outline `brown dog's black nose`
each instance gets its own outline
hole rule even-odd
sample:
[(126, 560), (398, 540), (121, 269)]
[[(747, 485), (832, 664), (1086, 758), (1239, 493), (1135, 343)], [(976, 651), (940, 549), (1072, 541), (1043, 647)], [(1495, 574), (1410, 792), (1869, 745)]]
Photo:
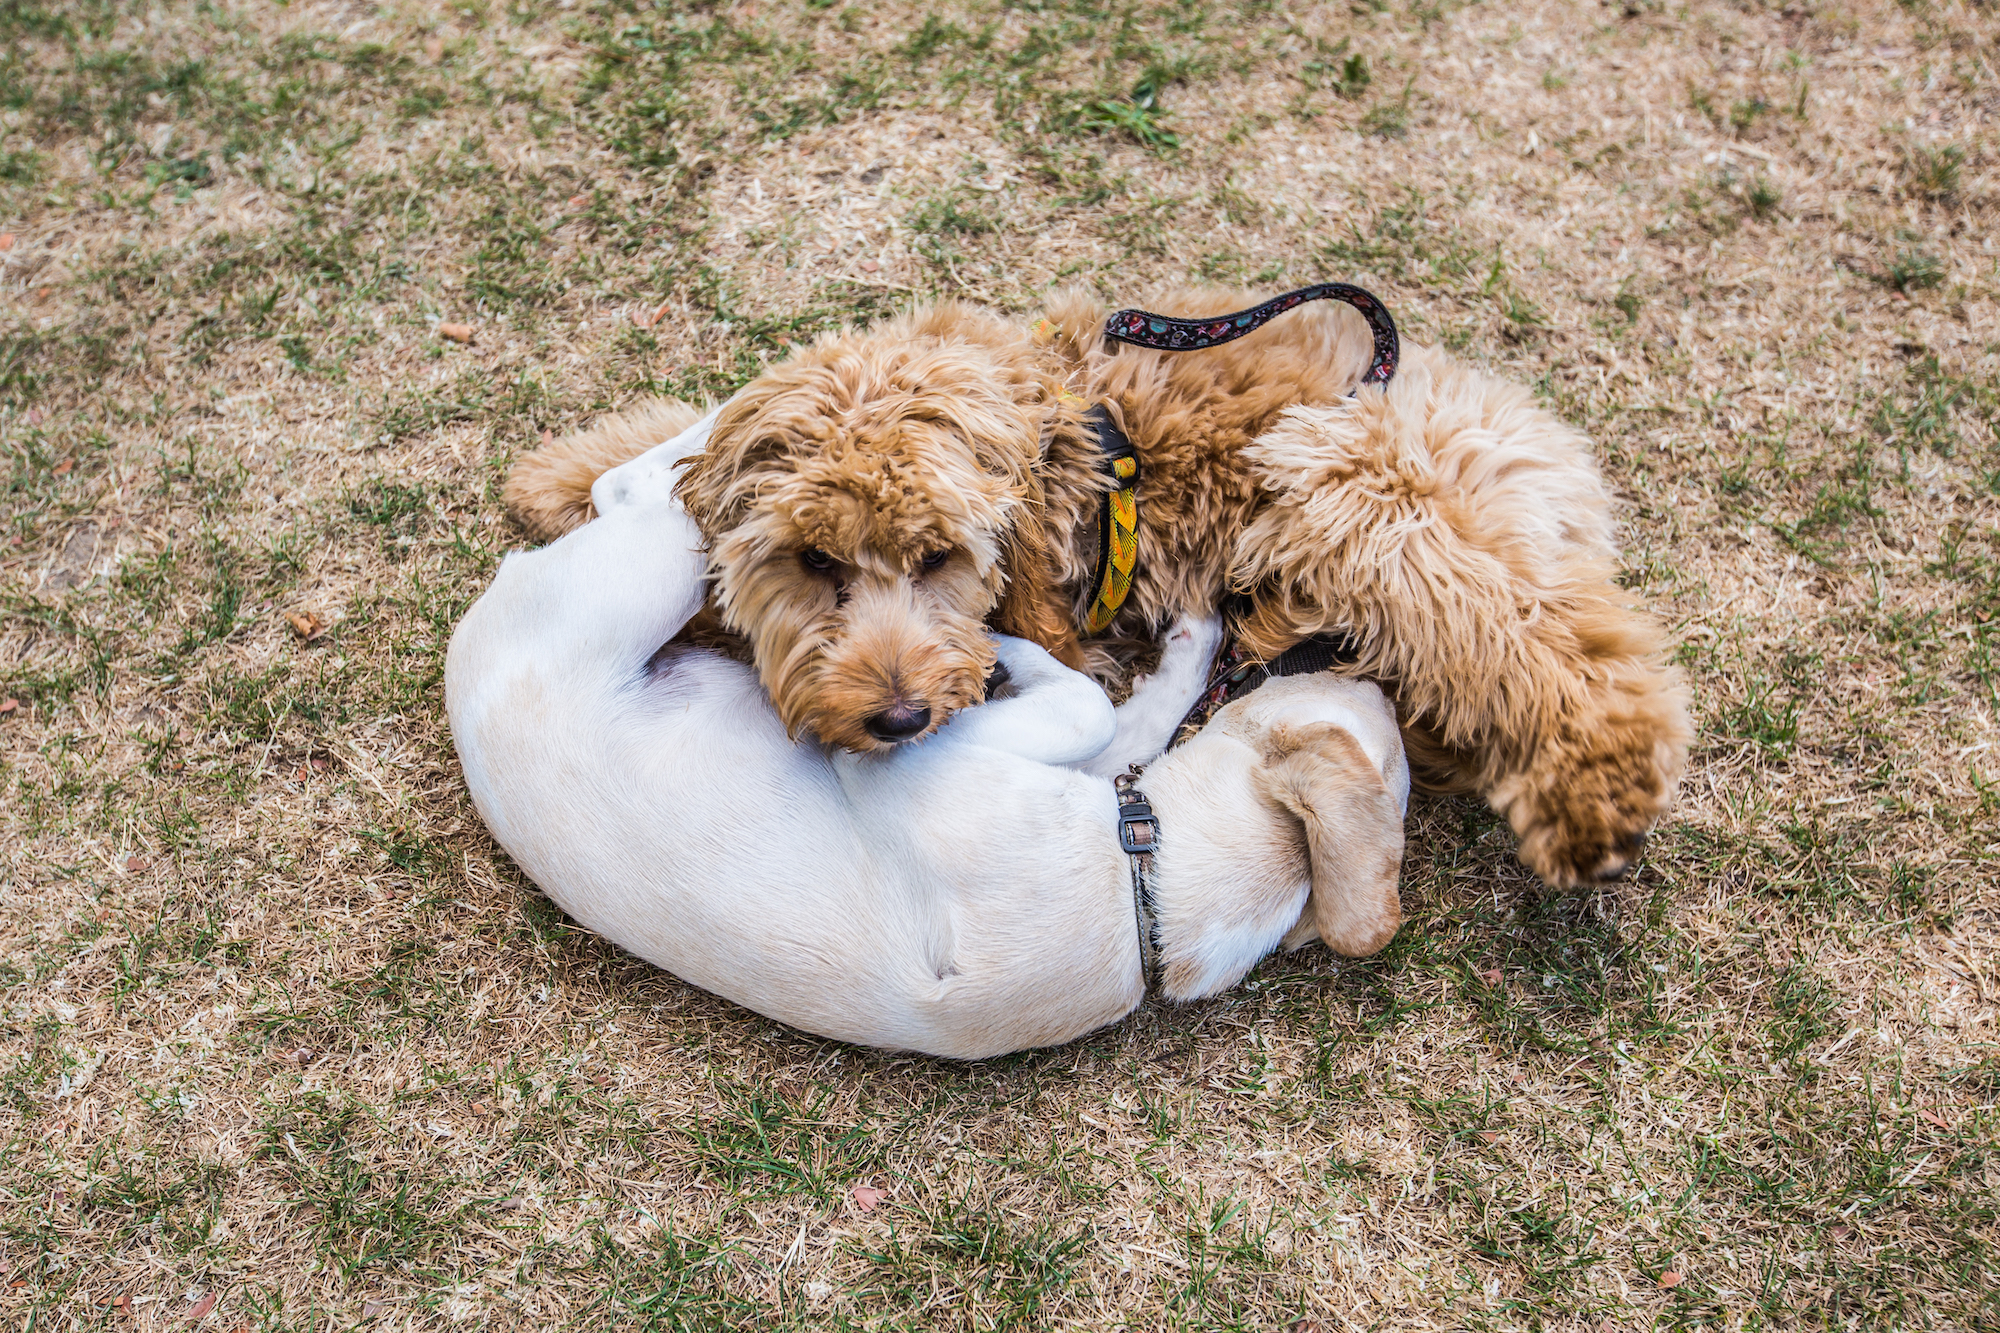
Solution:
[(879, 742), (891, 743), (905, 741), (925, 731), (931, 721), (931, 710), (927, 707), (909, 704), (899, 700), (888, 709), (867, 719), (864, 725), (868, 733)]

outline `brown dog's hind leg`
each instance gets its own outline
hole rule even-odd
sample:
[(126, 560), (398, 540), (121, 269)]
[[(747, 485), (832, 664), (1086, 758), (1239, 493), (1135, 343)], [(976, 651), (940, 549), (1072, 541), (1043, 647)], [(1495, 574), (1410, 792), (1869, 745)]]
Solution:
[(559, 439), (516, 461), (503, 491), (507, 511), (534, 540), (553, 541), (595, 517), (590, 490), (597, 477), (681, 433), (702, 416), (696, 408), (674, 399), (654, 399), (596, 421), (589, 427)]
[[(1269, 495), (1238, 544), (1231, 582), (1257, 595), (1243, 635), (1254, 650), (1270, 654), (1309, 634), (1344, 629), (1362, 641), (1355, 672), (1384, 681), (1426, 744), (1411, 748), (1426, 786), (1473, 787), (1517, 830), (1522, 860), (1558, 887), (1600, 882), (1626, 872), (1671, 798), (1690, 737), (1682, 687), (1660, 658), (1659, 630), (1615, 584), (1608, 497), (1578, 435), (1535, 406), (1525, 391), (1478, 374), (1429, 348), (1410, 347), (1397, 381), (1334, 406), (1293, 409), (1247, 451)], [(1449, 760), (1446, 772), (1422, 773), (1426, 756)]]

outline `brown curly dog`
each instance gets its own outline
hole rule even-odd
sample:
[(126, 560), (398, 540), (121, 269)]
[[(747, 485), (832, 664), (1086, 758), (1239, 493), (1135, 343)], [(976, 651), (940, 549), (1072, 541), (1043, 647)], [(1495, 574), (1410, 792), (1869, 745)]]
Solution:
[[(1101, 303), (1079, 294), (1057, 300), (1031, 329), (965, 304), (940, 303), (859, 333), (831, 334), (752, 381), (723, 407), (706, 452), (689, 465), (678, 493), (709, 542), (717, 626), (740, 635), (786, 725), (847, 749), (867, 751), (922, 737), (980, 698), (995, 659), (986, 626), (1027, 638), (1111, 686), (1121, 684), (1139, 645), (1188, 612), (1208, 612), (1231, 590), (1253, 598), (1239, 635), (1266, 656), (1317, 632), (1350, 632), (1362, 648), (1348, 672), (1380, 680), (1395, 696), (1418, 781), (1434, 790), (1480, 792), (1517, 830), (1524, 862), (1555, 886), (1599, 882), (1627, 871), (1673, 793), (1690, 736), (1682, 687), (1662, 660), (1659, 628), (1616, 584), (1610, 500), (1581, 435), (1536, 406), (1527, 392), (1411, 343), (1393, 382), (1357, 390), (1371, 347), (1363, 322), (1344, 307), (1306, 306), (1229, 345), (1179, 354), (1105, 345)], [(508, 485), (509, 508), (534, 536), (551, 538), (589, 517), (589, 480), (693, 418), (682, 404), (654, 404), (648, 418), (620, 417), (522, 459)], [(1092, 598), (1104, 478), (1096, 434), (1082, 414), (1104, 403), (1140, 452), (1139, 567), (1130, 595), (1106, 634), (1085, 640), (1078, 631)], [(1149, 307), (1195, 318), (1239, 309), (1260, 299), (1245, 292), (1200, 289), (1163, 292)]]

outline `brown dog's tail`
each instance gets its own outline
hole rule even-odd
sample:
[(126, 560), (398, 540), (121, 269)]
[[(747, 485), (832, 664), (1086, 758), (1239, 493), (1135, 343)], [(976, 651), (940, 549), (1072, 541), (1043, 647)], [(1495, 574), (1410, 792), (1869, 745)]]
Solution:
[(563, 437), (516, 461), (503, 492), (508, 513), (534, 540), (553, 541), (596, 517), (590, 489), (601, 474), (680, 434), (700, 418), (700, 410), (677, 399), (650, 399), (622, 412), (603, 417), (585, 429)]

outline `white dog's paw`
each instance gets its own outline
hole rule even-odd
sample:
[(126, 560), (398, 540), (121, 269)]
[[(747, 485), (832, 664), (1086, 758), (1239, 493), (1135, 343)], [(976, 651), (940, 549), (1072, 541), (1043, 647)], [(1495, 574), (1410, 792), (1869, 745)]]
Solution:
[(1188, 616), (1178, 621), (1165, 637), (1160, 664), (1146, 679), (1158, 682), (1176, 691), (1195, 688), (1205, 683), (1223, 639), (1223, 627), (1220, 618), (1214, 616), (1198, 617)]

